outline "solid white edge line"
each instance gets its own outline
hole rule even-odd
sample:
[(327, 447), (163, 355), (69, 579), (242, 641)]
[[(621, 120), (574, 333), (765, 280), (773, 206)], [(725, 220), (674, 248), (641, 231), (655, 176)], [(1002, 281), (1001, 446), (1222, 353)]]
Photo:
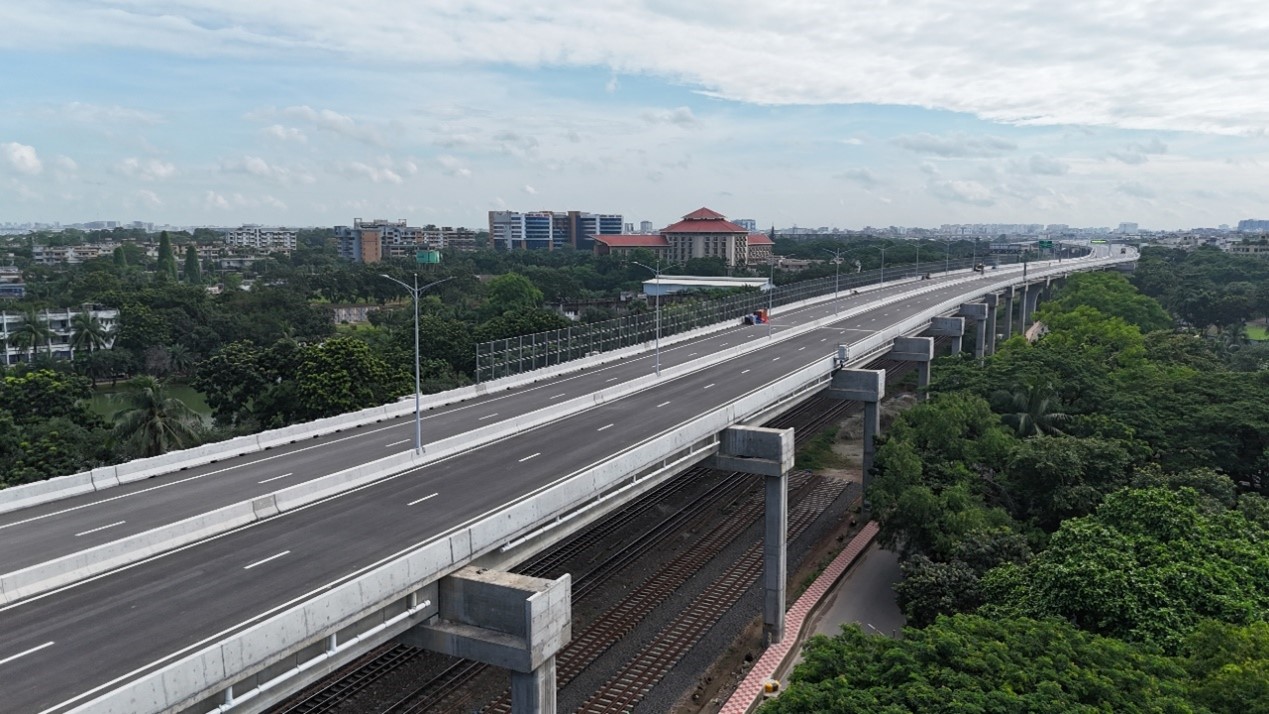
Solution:
[(122, 520), (117, 522), (95, 528), (78, 533), (75, 534), (75, 537), (79, 537), (100, 531), (120, 525), (126, 524), (126, 521)]
[(287, 550), (282, 552), (243, 567), (244, 570), (253, 568), (257, 566), (287, 555), (292, 551)]
[(429, 495), (408, 503), (407, 502), (407, 506), (412, 506), (430, 499), (436, 497), (439, 493), (433, 493)]
[(290, 472), (282, 475), (269, 478), (258, 482), (260, 484), (262, 484), (277, 480), (288, 477), (294, 475), (294, 472)]
[(53, 645), (54, 641), (49, 641), (45, 643), (0, 660), (0, 665), (3, 665), (27, 655), (28, 655), (46, 648)]
[(535, 452), (535, 453), (525, 457), (518, 460), (521, 464), (522, 463), (529, 460), (541, 455), (541, 452)]

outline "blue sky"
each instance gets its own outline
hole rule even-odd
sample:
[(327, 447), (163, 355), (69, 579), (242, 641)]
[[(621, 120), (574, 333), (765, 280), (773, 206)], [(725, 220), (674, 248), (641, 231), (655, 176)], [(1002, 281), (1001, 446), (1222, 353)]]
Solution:
[(478, 0), (300, 2), (296, 0), (45, 0), (1, 6), (0, 10), (0, 221), (144, 220), (182, 224), (344, 225), (356, 217), (406, 218), (413, 223), (480, 226), (491, 208), (614, 211), (661, 226), (702, 205), (762, 224), (851, 227), (979, 222), (1035, 222), (1093, 226), (1132, 221), (1164, 230), (1267, 217), (1269, 14), (1259, 3), (1229, 0), (1210, 7), (1175, 0), (1050, 2), (921, 0), (751, 1), (594, 0), (537, 6)]

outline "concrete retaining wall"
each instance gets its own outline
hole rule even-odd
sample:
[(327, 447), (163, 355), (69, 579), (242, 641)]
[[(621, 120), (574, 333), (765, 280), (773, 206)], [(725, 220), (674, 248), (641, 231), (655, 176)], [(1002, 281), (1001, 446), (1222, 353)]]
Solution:
[[(531, 532), (547, 520), (562, 517), (628, 482), (632, 475), (686, 453), (699, 453), (702, 458), (713, 451), (718, 433), (781, 400), (785, 395), (806, 391), (809, 385), (827, 382), (834, 367), (834, 355), (826, 355), (811, 364), (674, 429), (630, 446), (599, 464), (560, 478), (513, 503), (364, 568), (360, 573), (315, 595), (302, 605), (271, 616), (221, 640), (193, 645), (177, 661), (122, 685), (73, 711), (106, 713), (179, 711), (219, 692), (231, 682), (263, 670), (362, 617), (467, 564), (472, 558), (490, 552)], [(909, 318), (899, 325), (852, 344), (852, 353), (868, 353), (928, 321), (931, 317), (961, 305), (963, 294)], [(1092, 266), (1066, 264), (1056, 269), (1036, 272), (1059, 273)], [(998, 289), (1017, 280), (1004, 278), (981, 292)], [(279, 493), (273, 504), (280, 508), (288, 500)]]

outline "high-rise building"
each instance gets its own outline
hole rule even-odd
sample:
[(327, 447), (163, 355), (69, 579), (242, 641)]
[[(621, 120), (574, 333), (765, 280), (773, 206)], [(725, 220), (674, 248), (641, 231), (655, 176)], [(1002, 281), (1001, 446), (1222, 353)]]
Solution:
[(1139, 228), (1138, 223), (1134, 222), (1121, 222), (1116, 232), (1122, 234), (1134, 234), (1138, 232)]
[(621, 235), (623, 227), (623, 216), (619, 214), (595, 214), (577, 211), (557, 212), (549, 211), (527, 212), (505, 211), (489, 211), (490, 238), (496, 248), (504, 250), (554, 250), (569, 247), (588, 251), (593, 249), (595, 235)]
[(1237, 229), (1240, 232), (1256, 232), (1269, 231), (1269, 220), (1257, 219), (1245, 219), (1239, 221)]
[(644, 234), (650, 234), (654, 232), (653, 225), (651, 221), (644, 220), (640, 222), (639, 233)]
[(755, 219), (737, 219), (733, 222), (751, 233), (758, 231), (757, 230), (757, 225)]

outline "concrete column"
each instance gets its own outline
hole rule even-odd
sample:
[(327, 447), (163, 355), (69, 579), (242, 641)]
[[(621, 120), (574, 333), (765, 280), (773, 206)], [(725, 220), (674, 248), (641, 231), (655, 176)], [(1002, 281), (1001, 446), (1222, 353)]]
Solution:
[(918, 370), (918, 388), (919, 398), (925, 400), (930, 378), (930, 364), (934, 355), (934, 337), (896, 337), (886, 357), (899, 361), (916, 362)]
[(757, 474), (765, 477), (764, 570), (764, 633), (767, 644), (776, 644), (783, 640), (785, 633), (788, 522), (787, 517), (787, 474), (793, 468), (795, 447), (793, 429), (775, 429), (735, 425), (721, 433), (718, 453), (708, 461), (711, 468)]
[(1005, 319), (1005, 338), (1008, 339), (1012, 337), (1013, 331), (1013, 320), (1014, 304), (1015, 286), (1010, 286), (1007, 291), (1006, 296)]
[(469, 566), (441, 579), (438, 591), (438, 618), (410, 629), (398, 637), (399, 642), (449, 655), (471, 659), (512, 670), (512, 711), (516, 714), (554, 714), (556, 710), (555, 693), (555, 655), (571, 638), (571, 576), (566, 574), (553, 581)]
[(984, 301), (988, 308), (988, 312), (986, 328), (986, 340), (984, 354), (989, 355), (994, 354), (996, 349), (997, 329), (997, 310), (999, 303), (999, 296), (993, 293), (985, 296)]
[(840, 399), (864, 402), (863, 435), (863, 474), (865, 497), (872, 480), (871, 472), (875, 457), (875, 440), (880, 432), (879, 412), (878, 405), (885, 395), (885, 380), (886, 370), (841, 370), (833, 374), (828, 392), (830, 397)]
[(1028, 326), (1027, 319), (1028, 317), (1027, 308), (1029, 301), (1030, 287), (1027, 283), (1022, 286), (1022, 293), (1019, 312), (1019, 334), (1025, 335)]
[(988, 305), (984, 303), (966, 303), (961, 306), (957, 314), (976, 321), (976, 331), (975, 358), (981, 361), (984, 357), (986, 340), (986, 325), (990, 311)]
[(1025, 313), (1024, 322), (1024, 332), (1034, 320), (1034, 314), (1041, 294), (1041, 290), (1039, 286), (1031, 286), (1029, 294), (1025, 296), (1024, 303), (1024, 309)]
[(933, 336), (948, 336), (952, 337), (951, 355), (959, 354), (961, 350), (965, 321), (963, 317), (933, 317), (927, 333)]
[(556, 667), (555, 656), (548, 658), (534, 670), (526, 673), (512, 670), (510, 678), (511, 682), (511, 693), (513, 712), (556, 714)]

